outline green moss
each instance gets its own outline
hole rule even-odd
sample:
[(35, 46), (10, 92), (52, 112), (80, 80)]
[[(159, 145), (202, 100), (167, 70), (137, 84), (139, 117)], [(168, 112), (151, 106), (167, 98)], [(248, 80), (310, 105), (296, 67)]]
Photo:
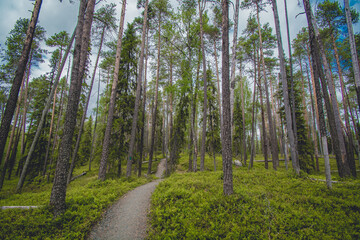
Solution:
[[(226, 198), (222, 192), (222, 172), (180, 173), (175, 174), (159, 184), (152, 197), (151, 223), (149, 239), (266, 239), (270, 238), (281, 239), (360, 239), (360, 181), (350, 179), (334, 185), (332, 190), (328, 190), (324, 182), (313, 181), (305, 177), (296, 177), (282, 169), (278, 171), (266, 170), (255, 165), (255, 169), (239, 168), (234, 168), (234, 194)], [(181, 159), (179, 168), (186, 167), (186, 160)]]

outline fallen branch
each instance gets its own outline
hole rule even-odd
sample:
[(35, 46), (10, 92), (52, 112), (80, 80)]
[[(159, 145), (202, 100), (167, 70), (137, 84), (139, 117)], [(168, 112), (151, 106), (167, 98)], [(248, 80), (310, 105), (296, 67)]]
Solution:
[(1, 208), (2, 210), (9, 209), (28, 209), (37, 208), (40, 206), (2, 206)]
[[(327, 181), (322, 179), (308, 178), (311, 180), (325, 182)], [(339, 181), (330, 181), (333, 183), (342, 183)]]
[(73, 177), (70, 181), (70, 182), (73, 181), (78, 178), (87, 174), (87, 172), (83, 172), (83, 173), (77, 176)]

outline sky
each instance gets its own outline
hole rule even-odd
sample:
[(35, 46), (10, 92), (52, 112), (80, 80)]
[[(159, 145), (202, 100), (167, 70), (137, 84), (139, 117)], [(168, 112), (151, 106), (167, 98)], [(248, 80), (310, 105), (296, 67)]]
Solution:
[[(44, 0), (41, 9), (38, 24), (45, 28), (47, 38), (61, 31), (65, 30), (71, 34), (76, 24), (78, 9), (78, 0), (73, 0), (74, 4), (67, 0), (63, 0), (61, 4), (59, 0)], [(10, 31), (20, 17), (25, 18), (30, 18), (33, 7), (33, 1), (27, 0), (0, 0), (0, 46), (4, 49), (4, 45)], [(303, 13), (295, 18), (295, 16), (304, 11), (302, 5), (298, 6), (298, 0), (287, 0), (291, 39), (293, 39), (300, 30), (307, 25), (306, 17)], [(131, 22), (136, 17), (140, 15), (142, 10), (136, 7), (137, 0), (128, 0), (126, 9), (125, 22)], [(277, 0), (280, 19), (283, 43), (284, 48), (287, 49), (285, 21), (284, 6), (284, 1)], [(261, 12), (260, 19), (262, 24), (269, 22), (275, 35), (274, 19), (272, 10), (269, 5), (265, 12)], [(240, 10), (239, 23), (239, 34), (241, 34), (246, 25), (250, 10)], [(32, 73), (34, 77), (41, 75), (49, 71), (48, 62), (45, 57), (45, 62), (41, 64), (38, 69), (33, 69)], [(117, 17), (119, 20), (121, 9), (122, 1), (118, 0), (103, 0), (97, 5), (95, 10), (107, 3), (115, 3), (117, 6)], [(356, 0), (350, 0), (350, 6), (356, 8), (360, 13), (360, 2)], [(360, 29), (360, 23), (354, 26), (354, 31), (359, 33)], [(177, 5), (177, 0), (169, 0), (175, 9)], [(230, 18), (233, 18), (233, 10), (230, 6)], [(343, 6), (343, 0), (339, 3)], [(232, 40), (232, 33), (229, 38)]]

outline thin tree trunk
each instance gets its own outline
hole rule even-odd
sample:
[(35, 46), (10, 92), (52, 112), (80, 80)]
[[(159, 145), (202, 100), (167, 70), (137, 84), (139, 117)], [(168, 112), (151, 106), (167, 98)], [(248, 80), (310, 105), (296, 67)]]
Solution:
[(229, 17), (228, 19), (229, 11), (229, 2), (226, 0), (222, 0), (222, 59), (222, 94), (223, 116), (222, 141), (223, 172), (224, 173), (223, 184), (223, 191), (225, 195), (229, 195), (233, 194), (233, 187), (232, 164), (232, 159), (231, 136), (231, 109), (230, 104), (229, 63)]
[(256, 92), (257, 86), (256, 62), (255, 49), (255, 45), (254, 47), (254, 62), (253, 60), (254, 66), (254, 82), (253, 99), (252, 104), (253, 102), (252, 113), (252, 118), (251, 123), (252, 121), (251, 140), (251, 151), (250, 162), (248, 168), (249, 169), (253, 167), (253, 165), (255, 154), (255, 142), (254, 142), (256, 127), (256, 116), (255, 112), (257, 111), (256, 105), (257, 99), (257, 90)]
[(138, 177), (142, 176), (141, 175), (142, 167), (142, 163), (144, 148), (145, 128), (145, 118), (146, 104), (146, 100), (147, 80), (147, 73), (148, 53), (149, 41), (149, 37), (148, 35), (149, 29), (147, 29), (146, 42), (146, 50), (145, 67), (143, 71), (144, 71), (144, 86), (142, 92), (143, 90), (142, 109), (143, 107), (142, 121), (141, 138), (140, 153), (140, 157), (138, 161)]
[(314, 80), (316, 89), (317, 107), (318, 107), (319, 119), (320, 131), (323, 148), (325, 167), (325, 171), (327, 187), (331, 189), (332, 187), (330, 167), (327, 142), (326, 131), (325, 121), (323, 107), (322, 99), (322, 95), (320, 87), (319, 76), (319, 72), (321, 67), (319, 55), (318, 50), (319, 52), (317, 41), (315, 35), (314, 28), (312, 22), (311, 6), (308, 0), (303, 0), (304, 5), (306, 13), (309, 29), (309, 37), (312, 59), (312, 63), (314, 71)]
[[(266, 101), (267, 108), (267, 112), (269, 127), (269, 133), (271, 141), (270, 142), (273, 167), (276, 171), (279, 160), (278, 155), (278, 148), (275, 129), (274, 128), (271, 110), (270, 101), (269, 97), (268, 86), (265, 68), (266, 68), (263, 51), (262, 35), (261, 31), (261, 27), (259, 17), (259, 7), (257, 3), (257, 14), (258, 28), (260, 48), (260, 60), (262, 65), (262, 69), (265, 87)], [(261, 82), (260, 80), (260, 84), (261, 86)]]
[(102, 48), (103, 40), (104, 40), (105, 30), (105, 25), (102, 30), (102, 32), (100, 40), (100, 44), (93, 72), (92, 77), (86, 102), (83, 114), (80, 125), (76, 143), (75, 148), (72, 155), (70, 168), (67, 180), (67, 184), (69, 184), (72, 178), (73, 168), (74, 170), (77, 155), (79, 148), (81, 138), (84, 125), (86, 118), (91, 95), (95, 77), (98, 64)]
[[(230, 83), (230, 105), (231, 109), (230, 110), (231, 114), (231, 118), (232, 134), (233, 134), (234, 128), (234, 122), (233, 118), (234, 110), (234, 96), (235, 82), (236, 62), (236, 51), (238, 31), (239, 14), (240, 2), (239, 0), (236, 0), (235, 9), (234, 23), (233, 42), (232, 50), (231, 63)], [(231, 136), (233, 139), (233, 135)]]
[(113, 81), (112, 85), (110, 101), (109, 106), (107, 122), (104, 136), (102, 153), (100, 163), (99, 173), (98, 178), (103, 181), (105, 180), (106, 176), (107, 161), (109, 154), (109, 149), (111, 133), (113, 123), (115, 104), (116, 96), (116, 92), (118, 80), (120, 62), (120, 58), (122, 46), (122, 38), (124, 26), (124, 22), (126, 6), (126, 0), (123, 0), (121, 16), (118, 37), (117, 44), (116, 57), (113, 77)]
[(192, 132), (193, 138), (194, 151), (193, 154), (193, 171), (196, 172), (197, 170), (197, 133), (196, 129), (197, 123), (196, 119), (197, 113), (196, 115), (197, 109), (196, 111), (197, 105), (197, 93), (196, 89), (198, 89), (199, 81), (200, 63), (200, 48), (199, 51), (199, 58), (197, 66), (197, 71), (195, 87), (193, 98), (192, 118), (192, 128), (193, 134)]
[(202, 13), (205, 8), (205, 4), (202, 0), (202, 6), (200, 6), (200, 2), (199, 0), (198, 4), (200, 16), (200, 39), (202, 52), (203, 76), (204, 90), (203, 88), (204, 93), (203, 114), (202, 138), (201, 151), (200, 171), (204, 171), (204, 166), (206, 147), (206, 135), (207, 115), (207, 77), (206, 60), (206, 56), (204, 44), (204, 35), (203, 26)]
[[(293, 134), (295, 139), (296, 149), (298, 149), (297, 125), (296, 120), (295, 100), (294, 91), (294, 85), (293, 72), (292, 55), (290, 39), (290, 34), (288, 17), (287, 6), (287, 0), (284, 0), (285, 10), (286, 23), (287, 29), (287, 35), (288, 47), (289, 55), (290, 75), (290, 97), (292, 109), (291, 114), (292, 114), (292, 118)], [(298, 163), (296, 164), (300, 164), (299, 161), (300, 161), (298, 157), (297, 159)]]
[(81, 92), (84, 73), (88, 56), (88, 51), (93, 15), (95, 4), (95, 0), (90, 0), (87, 4), (85, 18), (84, 15), (86, 2), (81, 0), (80, 7), (78, 25), (79, 31), (77, 30), (74, 53), (73, 66), (72, 70), (68, 101), (65, 117), (64, 128), (64, 132), (60, 146), (58, 159), (55, 173), (54, 182), (50, 198), (50, 204), (54, 209), (54, 217), (64, 212), (66, 207), (65, 203), (67, 183), (68, 165), (71, 155), (71, 149), (74, 132), (76, 124), (76, 119)]
[(149, 175), (151, 174), (151, 170), (153, 157), (154, 149), (155, 133), (156, 121), (157, 113), (158, 93), (158, 85), (160, 74), (160, 68), (161, 40), (161, 12), (159, 12), (158, 24), (158, 35), (159, 33), (158, 40), (158, 47), (157, 66), (156, 82), (155, 91), (155, 95), (153, 111), (152, 118), (152, 122), (151, 139), (151, 143), (149, 157), (148, 170), (147, 174)]
[(319, 118), (317, 114), (317, 111), (315, 112), (314, 102), (313, 97), (313, 93), (312, 84), (311, 86), (308, 70), (308, 69), (306, 66), (307, 72), (307, 76), (309, 88), (309, 91), (311, 99), (312, 118), (313, 118), (312, 130), (313, 134), (312, 134), (314, 145), (315, 150), (316, 166), (316, 171), (320, 172), (319, 165), (319, 156), (318, 145), (318, 141), (316, 131), (317, 133), (316, 127), (316, 123), (320, 122), (319, 121)]
[(356, 88), (357, 92), (357, 96), (359, 111), (360, 113), (360, 69), (358, 57), (356, 48), (355, 39), (354, 35), (353, 30), (351, 15), (349, 3), (349, 0), (344, 0), (346, 19), (348, 32), (349, 36), (349, 40), (351, 55), (353, 68), (355, 81)]
[(94, 127), (93, 134), (92, 142), (91, 147), (90, 153), (89, 166), (89, 171), (91, 171), (91, 164), (94, 157), (95, 146), (96, 134), (97, 125), (98, 117), (99, 102), (100, 88), (100, 69), (99, 71), (98, 89), (97, 96), (97, 100), (96, 111)]
[(220, 85), (220, 81), (218, 65), (217, 52), (216, 44), (216, 40), (214, 38), (214, 53), (215, 61), (216, 71), (217, 83), (218, 97), (219, 109), (220, 123), (221, 128), (222, 126), (222, 109), (221, 98)]
[[(322, 76), (322, 71), (320, 71), (320, 79), (322, 79), (322, 86), (324, 94), (326, 101), (327, 110), (330, 123), (332, 118), (336, 129), (330, 128), (335, 132), (336, 130), (337, 139), (332, 139), (339, 142), (335, 145), (339, 148), (340, 158), (339, 166), (341, 166), (339, 170), (339, 174), (345, 176), (350, 176), (351, 173), (348, 161), (343, 131), (342, 131), (340, 115), (337, 103), (335, 88), (333, 82), (331, 75), (331, 71), (326, 57), (324, 47), (322, 42), (320, 36), (316, 23), (312, 15), (312, 23), (314, 27), (315, 32), (315, 36), (318, 42), (319, 49), (323, 63), (325, 74), (327, 81)], [(326, 81), (330, 93), (331, 105), (330, 107), (330, 101), (328, 101), (328, 94), (326, 88)], [(309, 13), (312, 14), (312, 12)], [(336, 143), (336, 141), (333, 142)]]
[(4, 115), (3, 113), (1, 122), (0, 131), (0, 163), (1, 165), (5, 147), (7, 140), (10, 127), (17, 103), (19, 91), (20, 90), (25, 73), (28, 61), (37, 22), (42, 2), (42, 0), (36, 0), (29, 25), (27, 31), (21, 56), (19, 60), (18, 66), (16, 70), (14, 79), (6, 105)]
[(148, 4), (148, 0), (146, 0), (145, 3), (144, 15), (143, 19), (142, 36), (141, 49), (139, 61), (139, 73), (137, 77), (137, 88), (136, 93), (135, 106), (132, 123), (132, 127), (130, 140), (128, 157), (127, 166), (127, 171), (126, 176), (129, 177), (131, 176), (131, 170), (133, 159), (133, 154), (135, 143), (137, 124), (138, 115), (140, 104), (141, 97), (142, 79), (144, 59), (145, 43), (145, 39), (147, 31), (146, 29), (147, 25)]
[(293, 169), (295, 170), (296, 174), (300, 174), (300, 168), (299, 161), (298, 157), (297, 144), (293, 127), (293, 120), (295, 121), (292, 116), (291, 111), (289, 98), (289, 94), (285, 64), (285, 59), (284, 55), (282, 42), (280, 29), (280, 25), (278, 13), (276, 0), (272, 0), (272, 6), (274, 14), (276, 34), (277, 38), (278, 49), (280, 62), (280, 69), (281, 75), (284, 104), (285, 108), (286, 126), (290, 146), (290, 150), (292, 162)]
[(44, 125), (45, 119), (51, 105), (51, 101), (55, 94), (56, 89), (59, 82), (62, 70), (65, 64), (66, 60), (71, 48), (73, 41), (75, 37), (75, 33), (76, 29), (75, 29), (68, 46), (62, 61), (58, 72), (55, 78), (55, 81), (45, 105), (42, 115), (33, 140), (28, 153), (21, 173), (18, 184), (17, 185), (16, 192), (20, 192), (24, 183), (25, 178), (28, 166), (36, 145), (41, 133), (41, 131)]
[(245, 99), (244, 94), (245, 80), (242, 79), (242, 62), (240, 62), (240, 66), (239, 68), (240, 72), (241, 86), (240, 92), (241, 96), (241, 100), (242, 116), (242, 124), (243, 134), (242, 145), (243, 149), (244, 164), (246, 165), (247, 158), (246, 143), (246, 131), (245, 114)]

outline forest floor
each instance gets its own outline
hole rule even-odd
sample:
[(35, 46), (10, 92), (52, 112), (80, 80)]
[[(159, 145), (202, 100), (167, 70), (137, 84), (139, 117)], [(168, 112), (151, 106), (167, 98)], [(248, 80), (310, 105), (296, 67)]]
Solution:
[(150, 206), (150, 199), (152, 194), (156, 187), (162, 179), (165, 169), (165, 165), (166, 159), (162, 159), (157, 170), (156, 175), (159, 179), (141, 186), (129, 192), (107, 210), (102, 219), (92, 230), (89, 236), (89, 239), (145, 239), (147, 235), (147, 225), (148, 221), (147, 217)]

